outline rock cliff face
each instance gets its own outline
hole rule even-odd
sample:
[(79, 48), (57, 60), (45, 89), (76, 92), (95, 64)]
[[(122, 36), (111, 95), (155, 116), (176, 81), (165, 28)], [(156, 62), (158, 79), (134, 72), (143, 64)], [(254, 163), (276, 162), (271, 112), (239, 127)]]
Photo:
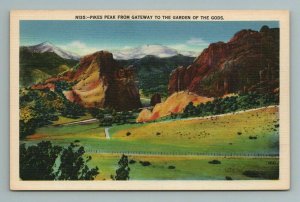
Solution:
[(71, 101), (74, 97), (74, 101), (86, 107), (111, 107), (118, 110), (128, 110), (141, 107), (139, 93), (134, 81), (134, 73), (132, 69), (128, 68), (122, 68), (113, 58), (112, 53), (101, 51), (84, 57), (80, 61), (79, 66), (76, 72), (71, 76), (73, 81), (79, 81), (73, 87), (72, 91), (65, 93), (67, 94), (71, 94)]
[(79, 104), (85, 107), (98, 107), (102, 108), (109, 107), (119, 110), (128, 110), (141, 107), (141, 104), (138, 89), (135, 84), (133, 70), (129, 68), (124, 68), (119, 65), (118, 62), (113, 59), (113, 55), (110, 53), (103, 50), (81, 58), (78, 66), (71, 71), (67, 71), (62, 75), (47, 80), (46, 82), (53, 83), (57, 81), (66, 81), (72, 84), (71, 90), (67, 90), (63, 91), (66, 98), (71, 101)]
[(189, 67), (179, 67), (171, 72), (168, 88), (169, 95), (179, 91), (186, 90), (196, 93), (199, 95), (211, 97), (214, 96), (221, 96), (225, 94), (251, 91), (266, 92), (271, 92), (279, 89), (279, 28), (270, 28), (263, 26), (260, 31), (247, 30), (243, 30), (235, 34), (227, 43), (221, 42), (210, 44), (194, 61)]

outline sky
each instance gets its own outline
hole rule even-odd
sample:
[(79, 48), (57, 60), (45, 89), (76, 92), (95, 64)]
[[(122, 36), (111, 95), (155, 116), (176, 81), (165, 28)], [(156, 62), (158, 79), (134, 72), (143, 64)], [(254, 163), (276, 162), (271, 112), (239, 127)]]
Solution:
[(195, 21), (191, 22), (181, 21), (104, 21), (46, 20), (24, 20), (20, 22), (20, 42), (21, 46), (34, 45), (47, 41), (66, 50), (82, 55), (101, 50), (106, 50), (110, 51), (128, 49), (146, 45), (163, 45), (181, 51), (191, 51), (199, 53), (211, 43), (221, 41), (227, 41), (237, 32), (243, 29), (259, 30), (264, 24), (271, 28), (280, 26), (277, 21), (217, 21), (213, 22)]

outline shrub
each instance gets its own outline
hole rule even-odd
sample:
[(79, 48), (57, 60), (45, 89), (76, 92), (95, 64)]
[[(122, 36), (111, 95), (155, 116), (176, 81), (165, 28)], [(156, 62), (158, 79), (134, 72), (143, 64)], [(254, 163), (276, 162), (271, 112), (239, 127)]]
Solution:
[(143, 166), (150, 166), (152, 164), (148, 161), (139, 161), (139, 163)]
[(137, 162), (135, 160), (131, 159), (129, 162), (129, 164), (135, 164)]
[(217, 160), (211, 160), (213, 161), (209, 161), (208, 163), (213, 164), (221, 164), (221, 161)]
[(228, 176), (226, 176), (225, 179), (228, 180), (233, 180), (232, 177)]

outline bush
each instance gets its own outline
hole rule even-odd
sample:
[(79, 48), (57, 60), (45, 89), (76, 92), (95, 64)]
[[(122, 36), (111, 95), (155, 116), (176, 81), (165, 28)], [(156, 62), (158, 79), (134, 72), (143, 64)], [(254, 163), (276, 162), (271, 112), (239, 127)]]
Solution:
[(228, 180), (233, 180), (232, 177), (228, 176), (226, 176), (225, 179)]
[(169, 168), (167, 169), (175, 169), (175, 166), (171, 165), (167, 167)]
[(209, 161), (208, 163), (213, 164), (221, 164), (221, 161), (217, 160), (211, 160), (213, 161)]
[(148, 161), (139, 161), (139, 163), (143, 166), (150, 166), (152, 164)]
[(136, 162), (136, 161), (132, 159), (132, 160), (129, 161), (129, 164), (135, 164)]

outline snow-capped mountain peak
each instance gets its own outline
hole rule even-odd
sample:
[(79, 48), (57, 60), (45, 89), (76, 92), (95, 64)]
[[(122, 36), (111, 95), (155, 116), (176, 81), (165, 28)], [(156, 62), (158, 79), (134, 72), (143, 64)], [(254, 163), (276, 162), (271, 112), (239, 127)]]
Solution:
[(55, 53), (61, 57), (65, 59), (79, 60), (80, 58), (80, 56), (76, 54), (62, 49), (58, 47), (47, 41), (36, 45), (31, 46), (27, 46), (27, 49), (31, 51), (31, 52), (40, 53), (51, 52)]
[(193, 52), (180, 52), (175, 49), (162, 45), (145, 45), (134, 48), (130, 48), (116, 51), (112, 51), (115, 59), (123, 60), (130, 59), (139, 59), (144, 57), (148, 55), (151, 55), (156, 56), (161, 58), (170, 57), (180, 54), (188, 56), (195, 56), (195, 53)]

